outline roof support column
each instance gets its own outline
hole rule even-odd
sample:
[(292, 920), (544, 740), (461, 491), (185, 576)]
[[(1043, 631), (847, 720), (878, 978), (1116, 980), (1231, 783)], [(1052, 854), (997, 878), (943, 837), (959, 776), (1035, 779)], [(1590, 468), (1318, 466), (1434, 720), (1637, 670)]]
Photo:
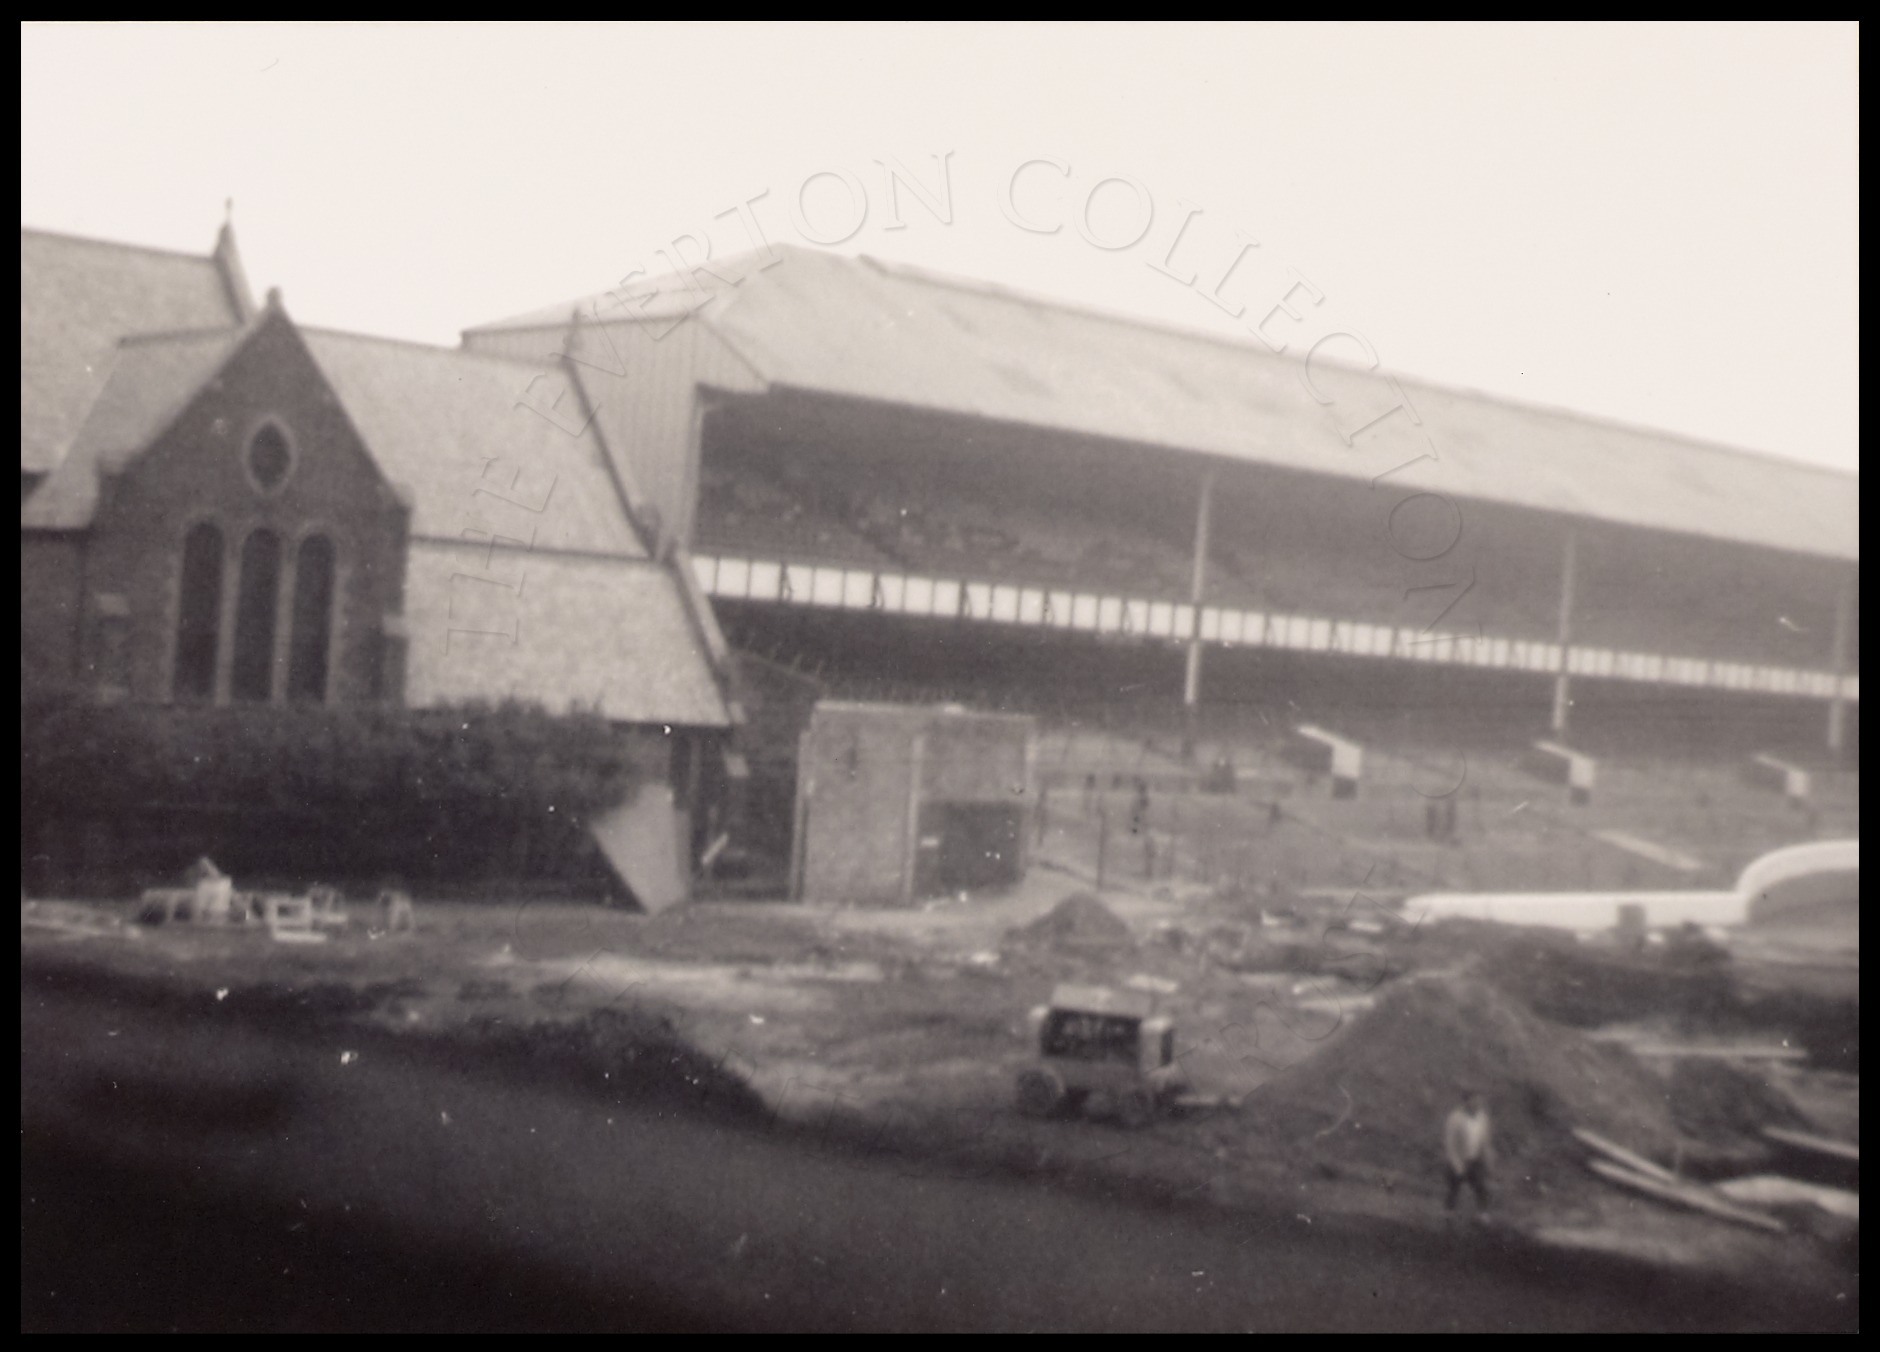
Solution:
[(1577, 533), (1569, 526), (1564, 537), (1559, 608), (1556, 640), (1560, 650), (1554, 685), (1550, 729), (1557, 736), (1564, 736), (1568, 729), (1571, 700), (1569, 659), (1577, 578)]
[(1200, 614), (1207, 582), (1207, 565), (1210, 546), (1213, 495), (1216, 471), (1211, 467), (1204, 472), (1198, 498), (1191, 587), (1192, 626), (1187, 649), (1184, 688), (1182, 754), (1185, 761), (1192, 760), (1196, 743), (1203, 648)]
[(1837, 758), (1844, 752), (1846, 739), (1846, 702), (1841, 685), (1847, 672), (1853, 610), (1853, 584), (1851, 579), (1844, 579), (1836, 595), (1830, 655), (1830, 668), (1835, 682), (1829, 704), (1827, 728), (1827, 747)]
[(902, 874), (900, 885), (900, 898), (904, 905), (914, 901), (919, 880), (918, 861), (920, 850), (920, 821), (923, 796), (924, 763), (927, 735), (923, 732), (913, 737), (909, 765), (903, 841)]

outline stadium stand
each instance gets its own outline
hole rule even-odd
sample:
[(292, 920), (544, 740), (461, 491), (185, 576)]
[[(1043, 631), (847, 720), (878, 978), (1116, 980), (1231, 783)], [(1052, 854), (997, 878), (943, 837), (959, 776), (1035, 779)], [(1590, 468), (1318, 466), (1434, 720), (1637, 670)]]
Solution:
[(818, 501), (812, 486), (790, 482), (770, 468), (749, 462), (735, 466), (707, 465), (702, 472), (697, 541), (701, 549), (719, 548), (760, 557), (822, 561), (864, 567), (892, 567), (899, 561), (872, 545), (867, 537), (846, 525), (839, 514)]
[[(1404, 382), (1418, 416), (1394, 421), (1404, 446), (1365, 451), (1271, 353), (881, 262), (783, 250), (739, 280), (702, 311), (648, 289), (637, 309), (673, 331), (640, 343), (619, 300), (553, 307), (467, 332), (466, 346), (533, 354), (551, 333), (562, 351), (619, 352), (621, 374), (584, 360), (578, 373), (602, 421), (618, 419), (635, 476), (664, 501), (732, 646), (786, 664), (842, 698), (950, 702), (1037, 715), (1044, 733), (1038, 765), (1054, 788), (1048, 830), (1085, 851), (1096, 831), (1083, 795), (1153, 794), (1147, 829), (1200, 869), (1254, 870), (1276, 885), (1614, 886), (1720, 876), (1748, 849), (1858, 820), (1858, 481), (1686, 439)], [(1349, 800), (1282, 751), (1302, 723), (1364, 746), (1362, 782)], [(1741, 765), (1759, 751), (1824, 770), (1805, 810), (1743, 783)], [(1596, 758), (1599, 778), (1584, 804), (1523, 768), (1541, 738)], [(1203, 521), (1208, 535), (1200, 611), (1189, 606)], [(1447, 794), (1455, 819), (1433, 822), (1428, 805)], [(1201, 792), (1229, 770), (1236, 793)]]

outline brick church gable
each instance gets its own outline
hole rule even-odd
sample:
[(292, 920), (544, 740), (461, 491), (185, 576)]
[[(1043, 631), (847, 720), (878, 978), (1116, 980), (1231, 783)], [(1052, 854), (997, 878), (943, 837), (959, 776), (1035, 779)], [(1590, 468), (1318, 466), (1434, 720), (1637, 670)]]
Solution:
[(71, 680), (119, 697), (161, 701), (349, 701), (387, 696), (385, 621), (402, 610), (407, 507), (378, 468), (302, 337), (276, 303), (239, 333), (167, 335), (126, 341), (112, 375), (63, 460), (22, 511), (23, 541), (38, 533), (79, 534), (82, 575)]

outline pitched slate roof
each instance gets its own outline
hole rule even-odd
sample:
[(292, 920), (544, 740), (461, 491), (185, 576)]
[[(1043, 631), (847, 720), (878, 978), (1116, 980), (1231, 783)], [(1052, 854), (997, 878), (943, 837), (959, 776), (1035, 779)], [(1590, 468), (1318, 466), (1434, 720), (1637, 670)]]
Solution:
[[(299, 332), (386, 479), (411, 495), (413, 535), (455, 539), (499, 533), (528, 542), (533, 548), (643, 557), (646, 551), (625, 511), (596, 431), (591, 426), (572, 433), (516, 402), (538, 370), (526, 364), (476, 353), (317, 330)], [(96, 508), (99, 465), (141, 452), (224, 365), (263, 317), (246, 328), (129, 339), (119, 345), (103, 390), (60, 464), (22, 507), (22, 529), (83, 529)], [(549, 403), (565, 390), (564, 409), (577, 407), (563, 375), (553, 371), (532, 386), (530, 399)]]
[[(563, 372), (480, 353), (312, 329), (301, 330), (310, 350), (388, 481), (409, 490), (413, 503), (412, 535), (456, 540), (479, 522), (533, 529), (533, 548), (643, 557), (646, 551), (630, 520), (598, 432), (580, 413), (580, 397)], [(553, 408), (555, 421), (533, 409)]]
[(23, 228), (21, 232), (21, 472), (44, 473), (55, 465), (102, 389), (114, 365), (120, 339), (132, 334), (238, 326), (254, 310), (227, 227), (214, 255), (193, 255), (124, 245)]
[(622, 722), (722, 728), (730, 722), (702, 641), (669, 569), (650, 561), (533, 553), (427, 540), (411, 545), (406, 580), (408, 647), (406, 699), (415, 706), (521, 696), (561, 713), (580, 705)]
[[(623, 721), (723, 728), (731, 721), (712, 667), (712, 645), (721, 643), (707, 607), (689, 608), (686, 579), (675, 566), (648, 560), (595, 429), (575, 417), (557, 424), (517, 404), (525, 388), (538, 408), (576, 409), (579, 395), (557, 372), (543, 377), (529, 364), (468, 352), (316, 330), (296, 330), (386, 479), (407, 493), (413, 509), (405, 598), (410, 643), (406, 699), (416, 705), (517, 696), (560, 710), (579, 704)], [(65, 457), (22, 508), (22, 529), (84, 529), (96, 510), (100, 467), (143, 452), (263, 324), (292, 322), (272, 306), (243, 328), (128, 339), (118, 344), (107, 381)], [(513, 543), (493, 549), (492, 535)]]
[[(1300, 383), (1298, 364), (1258, 346), (1170, 328), (895, 264), (786, 247), (779, 262), (760, 271), (744, 257), (712, 264), (734, 287), (700, 276), (718, 297), (694, 315), (770, 385), (1076, 432), (1309, 473), (1369, 480), (1381, 467), (1349, 449)], [(1439, 456), (1393, 473), (1396, 486), (1838, 559), (1859, 559), (1858, 477), (1770, 457), (1406, 380), (1403, 384)], [(671, 320), (702, 300), (669, 278), (484, 325), (484, 329), (565, 328), (574, 312), (603, 321)]]
[(77, 530), (89, 524), (97, 505), (100, 467), (124, 461), (144, 449), (183, 409), (233, 352), (244, 330), (215, 329), (119, 343), (107, 364), (109, 373), (89, 413), (40, 488), (22, 505), (21, 529)]

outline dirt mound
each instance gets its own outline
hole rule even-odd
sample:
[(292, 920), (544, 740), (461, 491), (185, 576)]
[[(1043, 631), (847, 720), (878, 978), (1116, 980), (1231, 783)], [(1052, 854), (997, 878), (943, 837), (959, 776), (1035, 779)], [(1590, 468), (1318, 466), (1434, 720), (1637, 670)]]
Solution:
[(1810, 1124), (1787, 1094), (1757, 1074), (1718, 1060), (1683, 1060), (1676, 1064), (1669, 1078), (1668, 1093), (1673, 1122), (1683, 1131), (1701, 1140), (1726, 1141), (1732, 1138), (1756, 1139), (1765, 1126), (1804, 1128)]
[(1375, 1008), (1318, 1053), (1261, 1088), (1246, 1105), (1257, 1126), (1308, 1148), (1313, 1154), (1418, 1174), (1440, 1169), (1442, 1124), (1464, 1084), (1480, 1092), (1492, 1117), (1497, 1158), (1529, 1165), (1579, 1153), (1568, 1132), (1574, 1127), (1587, 1127), (1649, 1155), (1668, 1152), (1678, 1137), (1663, 1084), (1623, 1049), (1595, 1043), (1575, 1031), (1546, 1022), (1487, 982), (1463, 978), (1404, 982), (1387, 991)]
[(1027, 925), (1007, 931), (1006, 943), (1026, 947), (1044, 946), (1057, 949), (1120, 948), (1131, 946), (1134, 940), (1129, 926), (1090, 892), (1077, 892), (1066, 898), (1051, 910)]

